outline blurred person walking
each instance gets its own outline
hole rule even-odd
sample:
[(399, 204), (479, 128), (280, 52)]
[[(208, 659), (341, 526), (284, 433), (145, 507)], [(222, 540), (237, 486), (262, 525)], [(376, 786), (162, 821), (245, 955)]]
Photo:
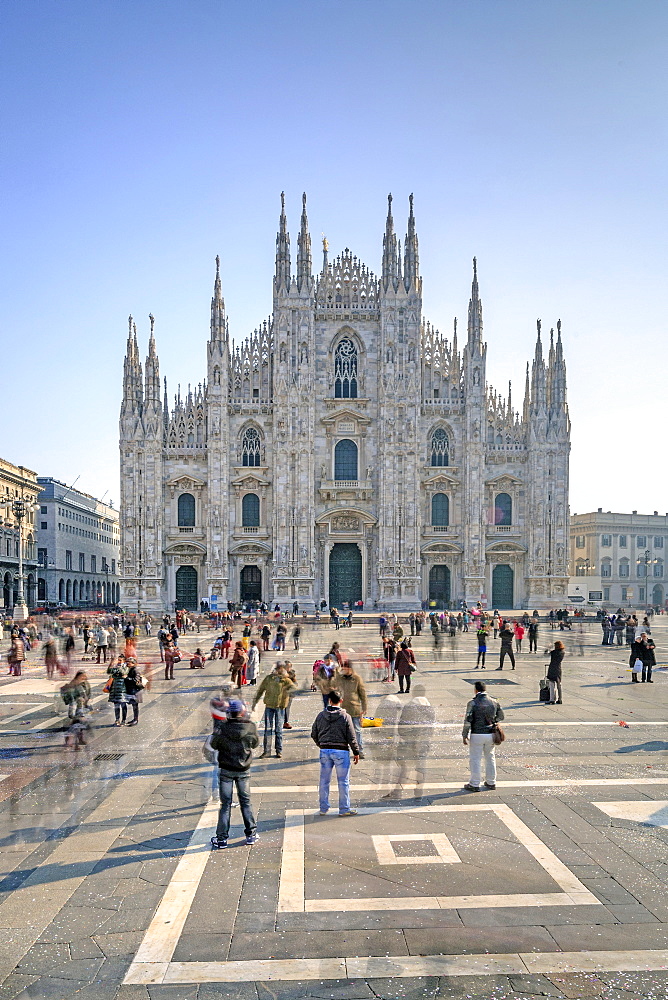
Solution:
[(514, 631), (510, 626), (508, 622), (505, 622), (499, 632), (499, 636), (501, 640), (500, 655), (500, 664), (497, 670), (503, 670), (504, 659), (507, 655), (510, 659), (513, 671), (515, 669), (515, 658), (513, 648)]

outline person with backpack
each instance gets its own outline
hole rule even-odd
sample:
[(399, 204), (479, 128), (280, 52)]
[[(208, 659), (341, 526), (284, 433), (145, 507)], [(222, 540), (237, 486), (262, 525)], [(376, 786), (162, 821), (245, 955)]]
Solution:
[(252, 808), (250, 790), (250, 770), (252, 762), (252, 750), (258, 745), (259, 739), (256, 724), (246, 718), (246, 707), (240, 699), (231, 698), (227, 703), (224, 722), (216, 726), (210, 740), (211, 747), (217, 754), (220, 807), (215, 836), (211, 838), (212, 849), (225, 849), (228, 845), (233, 793), (236, 787), (244, 828), (246, 845), (253, 846), (258, 840), (256, 820)]

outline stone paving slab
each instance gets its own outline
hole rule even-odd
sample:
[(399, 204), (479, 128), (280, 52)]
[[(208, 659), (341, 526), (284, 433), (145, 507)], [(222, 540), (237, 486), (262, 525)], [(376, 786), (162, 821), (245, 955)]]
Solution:
[[(0, 782), (0, 912), (14, 919), (3, 931), (1, 995), (120, 1000), (247, 998), (304, 996), (341, 998), (434, 996), (502, 998), (556, 995), (555, 978), (528, 971), (529, 961), (559, 962), (560, 949), (578, 956), (587, 946), (629, 972), (573, 972), (612, 1000), (635, 990), (666, 999), (668, 986), (664, 972), (632, 972), (633, 962), (661, 963), (668, 926), (668, 831), (610, 818), (593, 804), (596, 800), (626, 802), (668, 799), (668, 785), (643, 785), (645, 777), (668, 778), (668, 678), (660, 673), (653, 689), (629, 686), (622, 664), (626, 652), (600, 648), (600, 632), (585, 634), (584, 656), (567, 655), (565, 670), (566, 703), (549, 710), (534, 701), (543, 658), (521, 654), (513, 683), (497, 690), (506, 710), (508, 739), (498, 754), (500, 783), (495, 793), (472, 797), (460, 790), (468, 771), (457, 728), (470, 686), (474, 637), (460, 636), (433, 661), (429, 639), (415, 640), (418, 668), (413, 685), (423, 684), (443, 727), (433, 731), (426, 757), (416, 740), (395, 740), (391, 728), (367, 734), (367, 758), (353, 772), (352, 783), (367, 786), (354, 800), (376, 806), (386, 786), (397, 789), (402, 809), (423, 804), (459, 804), (472, 799), (506, 804), (600, 902), (598, 906), (494, 907), (325, 913), (278, 913), (276, 909), (285, 808), (316, 808), (317, 764), (308, 732), (320, 698), (306, 693), (293, 702), (293, 731), (285, 734), (284, 758), (254, 767), (253, 785), (296, 789), (254, 796), (262, 840), (258, 847), (209, 856), (171, 959), (183, 972), (215, 963), (276, 962), (272, 981), (123, 983), (201, 815), (212, 770), (201, 762), (199, 746), (209, 725), (208, 698), (222, 672), (219, 664), (209, 664), (195, 684), (185, 668), (171, 687), (157, 680), (135, 730), (110, 729), (108, 708), (99, 713), (90, 751), (65, 757), (60, 734), (33, 728), (49, 718), (50, 705), (26, 717), (25, 732), (5, 736), (19, 749), (17, 760), (2, 761), (10, 778)], [(380, 896), (385, 883), (413, 892), (430, 891), (443, 877), (430, 871), (383, 871), (365, 841), (364, 823), (345, 835), (336, 820), (325, 821), (332, 831), (310, 847), (309, 873), (320, 894), (356, 900), (370, 879)], [(457, 871), (439, 891), (462, 892), (460, 873), (469, 867), (478, 892), (517, 891), (532, 866), (500, 830), (482, 829), (465, 816), (445, 830), (460, 855), (470, 849), (476, 861), (444, 866)], [(369, 973), (349, 980), (280, 981), (280, 968), (302, 955), (366, 963)], [(517, 969), (516, 975), (481, 973), (415, 976), (413, 962), (460, 961), (488, 950)], [(106, 804), (145, 778), (155, 782), (153, 791), (134, 811), (126, 809), (119, 822)], [(306, 630), (303, 651), (293, 657), (299, 675), (308, 678), (312, 661), (334, 634), (324, 626), (317, 635)], [(344, 644), (372, 646), (378, 630), (371, 626), (336, 635)], [(455, 782), (451, 789), (429, 789), (416, 799), (416, 763), (426, 782)], [(125, 753), (120, 762), (92, 762), (93, 753), (117, 748)], [(385, 835), (417, 829), (403, 812), (392, 829), (372, 831)], [(339, 878), (345, 856), (360, 868), (356, 877)], [(41, 922), (36, 927), (26, 920), (26, 889)], [(26, 768), (20, 750), (41, 754), (40, 767)], [(391, 686), (369, 683), (374, 707)], [(566, 778), (599, 782), (590, 786), (549, 784)], [(394, 979), (386, 956), (405, 967)], [(571, 654), (578, 652), (572, 636), (561, 634)], [(610, 778), (629, 779), (634, 784), (610, 786)], [(614, 724), (620, 717), (631, 721), (629, 731)], [(503, 788), (503, 778), (524, 784)], [(541, 642), (555, 637), (544, 629)], [(401, 772), (406, 787), (395, 785)]]

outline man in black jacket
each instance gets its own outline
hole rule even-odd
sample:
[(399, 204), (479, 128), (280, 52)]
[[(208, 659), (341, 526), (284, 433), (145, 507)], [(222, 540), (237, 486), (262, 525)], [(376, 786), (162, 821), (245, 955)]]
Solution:
[(212, 848), (227, 848), (233, 792), (235, 784), (243, 819), (247, 846), (257, 843), (256, 822), (252, 811), (250, 795), (250, 768), (252, 760), (252, 751), (259, 743), (256, 725), (244, 718), (245, 712), (244, 703), (238, 699), (231, 699), (228, 704), (226, 714), (226, 721), (217, 726), (211, 739), (211, 746), (218, 754), (220, 799), (221, 803), (215, 838), (211, 838)]
[(513, 650), (513, 644), (514, 632), (506, 619), (499, 633), (499, 638), (501, 639), (500, 656), (500, 664), (497, 670), (502, 670), (506, 654), (510, 659), (513, 671), (515, 668), (515, 658)]
[(329, 810), (329, 793), (332, 769), (336, 767), (339, 793), (339, 816), (357, 815), (357, 810), (351, 808), (349, 779), (350, 765), (350, 747), (355, 765), (359, 760), (359, 749), (351, 716), (341, 708), (341, 697), (335, 690), (329, 693), (329, 706), (317, 716), (312, 726), (311, 737), (320, 749), (320, 782), (319, 786), (320, 814), (325, 815)]

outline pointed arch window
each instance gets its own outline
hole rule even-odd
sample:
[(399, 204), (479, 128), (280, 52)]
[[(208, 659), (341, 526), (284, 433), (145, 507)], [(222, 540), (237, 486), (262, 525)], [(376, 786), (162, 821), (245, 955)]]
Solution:
[(443, 428), (436, 428), (433, 433), (431, 439), (431, 467), (444, 467), (449, 465), (449, 445), (447, 433)]
[(356, 346), (350, 338), (345, 338), (339, 342), (335, 352), (335, 398), (358, 398), (358, 383), (357, 379), (358, 369), (358, 356)]
[(261, 466), (261, 442), (259, 433), (256, 429), (251, 427), (246, 429), (243, 435), (242, 442), (242, 466), (253, 466)]

